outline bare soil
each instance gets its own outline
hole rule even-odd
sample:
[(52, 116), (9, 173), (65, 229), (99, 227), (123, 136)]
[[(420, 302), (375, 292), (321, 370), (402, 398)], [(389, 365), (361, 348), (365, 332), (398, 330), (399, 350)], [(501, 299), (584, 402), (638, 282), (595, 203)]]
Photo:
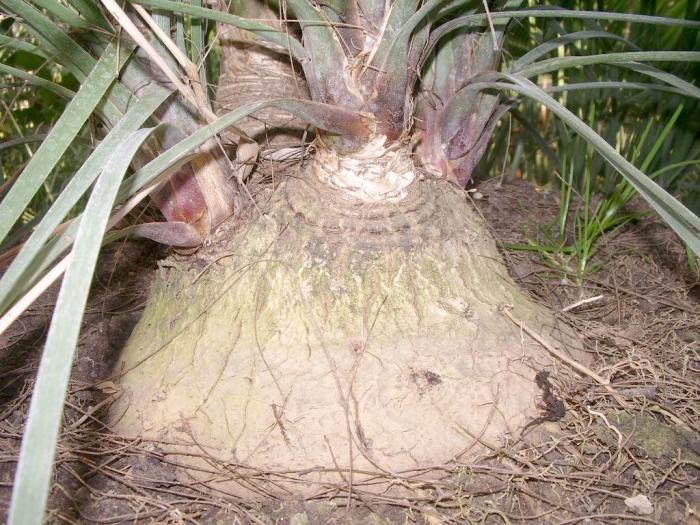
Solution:
[[(649, 215), (604, 242), (595, 259), (602, 267), (580, 283), (533, 252), (503, 251), (515, 280), (537, 300), (577, 329), (592, 357), (589, 368), (611, 384), (607, 387), (561, 363), (543, 381), (542, 418), (531, 426), (524, 442), (491, 444), (493, 451), (465, 465), (437, 466), (442, 476), (430, 485), (399, 477), (392, 482), (407, 489), (403, 497), (333, 490), (313, 501), (274, 501), (254, 503), (211, 490), (206, 482), (183, 483), (175, 475), (176, 466), (163, 459), (159, 443), (114, 435), (100, 419), (120, 392), (109, 379), (116, 356), (140, 316), (151, 279), (164, 250), (146, 242), (134, 241), (109, 247), (104, 253), (85, 321), (71, 383), (50, 504), (49, 523), (117, 523), (288, 524), (356, 523), (360, 524), (439, 523), (625, 523), (700, 524), (700, 285), (697, 268), (689, 268), (683, 247), (664, 225)], [(0, 341), (0, 517), (6, 514), (21, 436), (40, 353), (56, 291), (49, 291)], [(475, 206), (485, 216), (500, 244), (523, 243), (538, 236), (538, 226), (557, 215), (557, 195), (537, 190), (525, 182), (481, 184)], [(652, 506), (649, 515), (625, 499), (643, 495)], [(558, 421), (547, 421), (562, 401), (564, 411)]]

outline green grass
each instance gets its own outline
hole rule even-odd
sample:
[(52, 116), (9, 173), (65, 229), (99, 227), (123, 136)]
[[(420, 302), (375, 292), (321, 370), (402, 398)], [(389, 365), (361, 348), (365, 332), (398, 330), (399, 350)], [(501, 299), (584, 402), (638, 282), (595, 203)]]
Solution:
[[(593, 260), (602, 240), (616, 234), (624, 224), (639, 217), (625, 208), (637, 193), (604, 158), (591, 149), (590, 143), (569, 130), (551, 112), (524, 99), (513, 99), (512, 120), (502, 122), (496, 140), (480, 166), (479, 176), (483, 178), (499, 173), (505, 178), (517, 176), (559, 193), (560, 209), (557, 219), (551, 224), (541, 224), (525, 245), (511, 245), (511, 249), (537, 251), (545, 262), (565, 271), (579, 281), (599, 266)], [(682, 96), (676, 89), (658, 90), (658, 84), (640, 80), (636, 71), (627, 67), (598, 66), (570, 68), (537, 74), (537, 80), (550, 94), (591, 127), (636, 166), (682, 202), (697, 215), (700, 211), (700, 101)], [(578, 20), (555, 21), (530, 19), (517, 27), (508, 43), (515, 68), (523, 68), (534, 58), (565, 62), (567, 58), (653, 49), (672, 51), (676, 49), (700, 50), (698, 31), (670, 27), (664, 28), (601, 20), (592, 23)], [(655, 16), (700, 17), (700, 6), (693, 2), (606, 2), (603, 8)], [(663, 70), (687, 79), (700, 78), (698, 63), (662, 63)], [(598, 9), (603, 3), (591, 1), (567, 1), (558, 4), (571, 9)]]
[[(560, 207), (558, 215), (551, 223), (537, 225), (537, 236), (528, 235), (527, 244), (507, 244), (506, 247), (513, 250), (538, 252), (545, 263), (582, 283), (587, 275), (599, 269), (602, 261), (594, 262), (594, 256), (604, 240), (614, 235), (626, 224), (639, 218), (640, 214), (627, 211), (626, 207), (636, 195), (634, 188), (625, 180), (614, 182), (611, 188), (605, 189), (606, 184), (611, 184), (600, 174), (601, 164), (595, 164), (596, 157), (590, 145), (572, 133), (561, 130), (566, 133), (561, 139), (562, 148), (558, 150), (561, 163), (561, 173), (557, 173), (556, 184), (560, 191)], [(681, 103), (668, 121), (655, 116), (649, 119), (646, 125), (640, 124), (619, 130), (617, 143), (625, 156), (653, 179), (658, 179), (665, 173), (679, 170), (683, 167), (700, 167), (700, 160), (683, 160), (682, 152), (665, 159), (664, 167), (652, 172), (647, 171), (651, 165), (660, 165), (658, 159), (685, 109)], [(599, 121), (598, 108), (592, 101), (589, 106), (589, 125)], [(666, 150), (666, 155), (673, 155), (674, 149)]]

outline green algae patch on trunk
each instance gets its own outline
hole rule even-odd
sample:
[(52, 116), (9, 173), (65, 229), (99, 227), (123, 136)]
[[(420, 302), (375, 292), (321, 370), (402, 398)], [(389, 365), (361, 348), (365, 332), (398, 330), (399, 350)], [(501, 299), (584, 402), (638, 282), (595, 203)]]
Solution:
[(200, 255), (204, 262), (161, 269), (143, 317), (123, 353), (119, 380), (124, 393), (112, 410), (112, 425), (117, 431), (178, 444), (173, 453), (194, 450), (237, 467), (228, 473), (227, 490), (260, 497), (314, 494), (332, 484), (363, 484), (381, 491), (373, 476), (392, 476), (468, 458), (483, 450), (481, 443), (502, 443), (517, 437), (519, 430), (536, 416), (539, 391), (533, 379), (537, 371), (553, 365), (548, 356), (499, 311), (502, 305), (512, 305), (515, 315), (544, 334), (555, 331), (552, 316), (526, 298), (512, 282), (485, 227), (458, 191), (443, 182), (416, 181), (403, 201), (389, 205), (339, 203), (336, 190), (307, 179), (281, 186), (269, 213)]

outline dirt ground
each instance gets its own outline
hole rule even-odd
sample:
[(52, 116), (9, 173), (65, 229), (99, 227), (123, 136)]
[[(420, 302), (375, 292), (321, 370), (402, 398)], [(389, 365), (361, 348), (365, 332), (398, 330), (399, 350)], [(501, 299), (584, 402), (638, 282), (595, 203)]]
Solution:
[[(85, 321), (71, 382), (50, 503), (49, 523), (290, 524), (356, 523), (366, 524), (557, 523), (650, 523), (700, 525), (700, 282), (697, 268), (690, 268), (682, 245), (654, 216), (647, 216), (604, 242), (594, 261), (602, 267), (580, 283), (539, 256), (530, 252), (503, 251), (512, 275), (521, 286), (577, 330), (592, 358), (589, 369), (610, 385), (598, 383), (588, 374), (575, 372), (565, 365), (550, 371), (551, 398), (564, 401), (563, 419), (534, 426), (528, 442), (504, 443), (471, 463), (436, 466), (438, 481), (426, 483), (405, 475), (389, 481), (405, 489), (400, 497), (330, 486), (323, 496), (311, 501), (274, 501), (259, 503), (241, 500), (212, 488), (211, 483), (184, 481), (175, 474), (176, 461), (162, 453), (161, 443), (124, 439), (111, 433), (99, 419), (120, 391), (110, 380), (112, 364), (142, 311), (152, 274), (167, 250), (146, 242), (131, 241), (109, 247), (103, 256)], [(5, 517), (25, 418), (42, 343), (47, 331), (55, 290), (41, 299), (0, 341), (0, 517)], [(499, 243), (523, 243), (538, 236), (538, 226), (557, 214), (557, 195), (537, 190), (525, 182), (489, 182), (479, 185), (474, 204), (488, 221)], [(211, 482), (231, 473), (231, 467), (211, 462)]]

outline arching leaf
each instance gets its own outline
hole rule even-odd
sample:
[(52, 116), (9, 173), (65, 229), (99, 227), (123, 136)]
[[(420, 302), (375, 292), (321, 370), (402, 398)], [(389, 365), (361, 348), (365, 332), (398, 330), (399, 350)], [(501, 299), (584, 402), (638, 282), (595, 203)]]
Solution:
[(8, 519), (9, 525), (22, 525), (42, 522), (53, 471), (53, 464), (71, 368), (90, 287), (105, 228), (118, 187), (135, 153), (153, 129), (146, 129), (135, 132), (114, 151), (97, 182), (81, 219), (71, 257), (58, 297), (40, 364), (21, 447)]

